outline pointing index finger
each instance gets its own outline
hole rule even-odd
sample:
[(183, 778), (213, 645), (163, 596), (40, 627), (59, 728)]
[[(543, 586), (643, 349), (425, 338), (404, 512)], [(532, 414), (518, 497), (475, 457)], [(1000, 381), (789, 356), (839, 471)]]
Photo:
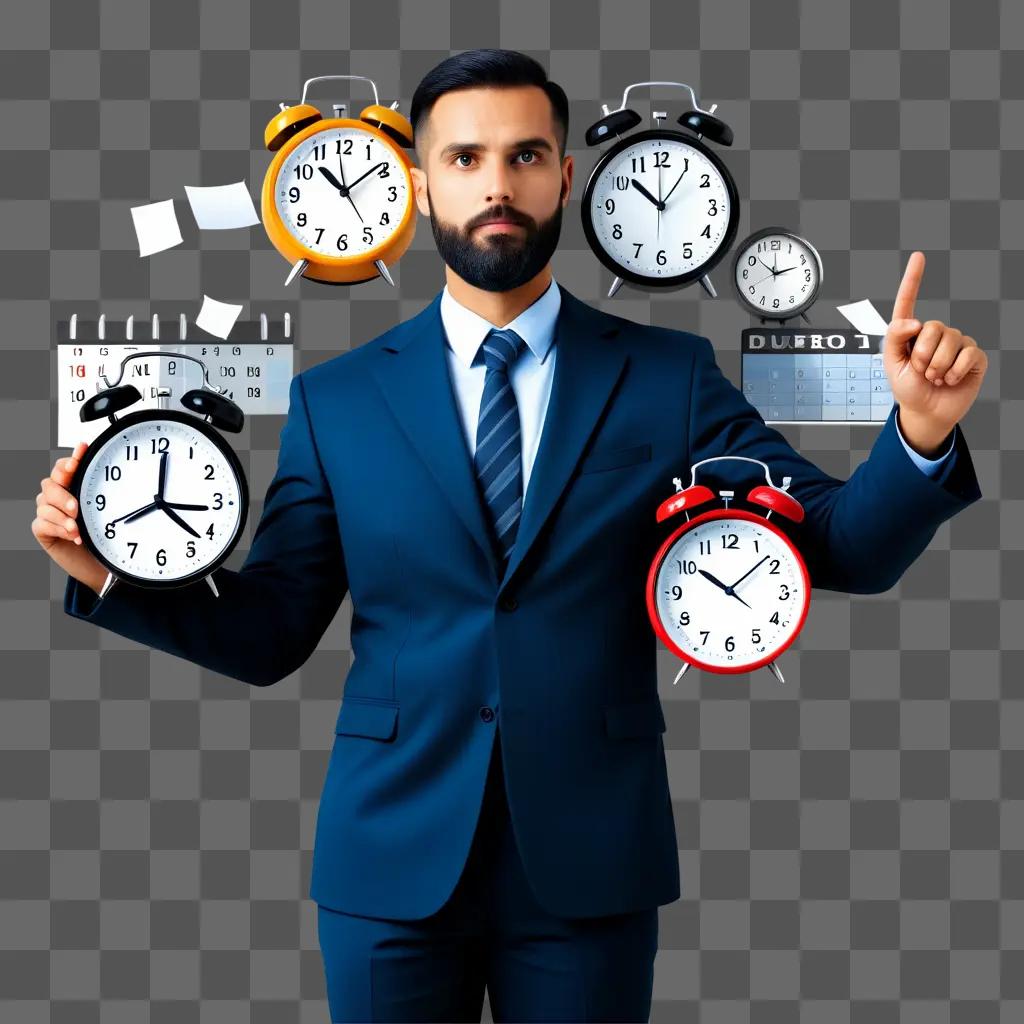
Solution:
[(924, 253), (915, 250), (910, 256), (894, 303), (892, 319), (914, 319), (914, 307), (923, 275), (925, 260)]

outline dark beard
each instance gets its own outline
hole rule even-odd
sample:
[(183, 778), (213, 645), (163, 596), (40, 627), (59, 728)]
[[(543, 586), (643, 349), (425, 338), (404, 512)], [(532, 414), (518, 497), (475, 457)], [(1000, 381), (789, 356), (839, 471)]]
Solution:
[[(493, 232), (477, 241), (460, 227), (440, 221), (434, 214), (428, 190), (427, 194), (431, 225), (437, 248), (444, 262), (461, 278), (474, 287), (493, 292), (509, 291), (533, 279), (549, 262), (556, 248), (560, 232), (563, 205), (559, 202), (552, 216), (539, 225), (531, 218), (524, 226), (523, 235)], [(487, 212), (500, 216), (508, 212), (503, 206)], [(514, 218), (521, 222), (525, 215), (519, 214)], [(474, 218), (474, 226), (480, 219)]]

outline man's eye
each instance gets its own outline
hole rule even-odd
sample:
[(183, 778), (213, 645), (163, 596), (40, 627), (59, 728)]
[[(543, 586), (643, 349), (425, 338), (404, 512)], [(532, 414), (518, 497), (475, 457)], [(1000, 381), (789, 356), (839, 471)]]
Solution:
[[(464, 157), (471, 158), (471, 154), (465, 153), (456, 155), (456, 161), (460, 161)], [(467, 166), (467, 164), (460, 164), (460, 166)]]
[[(538, 151), (531, 149), (521, 151), (520, 155), (530, 155), (535, 158), (539, 155)], [(532, 159), (526, 162), (531, 163), (536, 162), (535, 159)]]

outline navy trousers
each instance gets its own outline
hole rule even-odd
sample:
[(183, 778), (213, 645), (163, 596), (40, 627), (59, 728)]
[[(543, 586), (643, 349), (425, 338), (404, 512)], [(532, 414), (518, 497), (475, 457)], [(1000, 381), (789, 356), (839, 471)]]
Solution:
[(536, 902), (517, 850), (505, 795), (498, 733), (495, 738), (481, 813), (466, 866), (449, 900), (434, 914), (421, 920), (405, 921), (349, 915), (318, 904), (318, 926), (331, 1022), (480, 1022), (485, 986), (494, 1022), (585, 1021), (647, 1022), (649, 1018), (658, 932), (658, 908), (594, 918), (568, 919), (552, 916)]

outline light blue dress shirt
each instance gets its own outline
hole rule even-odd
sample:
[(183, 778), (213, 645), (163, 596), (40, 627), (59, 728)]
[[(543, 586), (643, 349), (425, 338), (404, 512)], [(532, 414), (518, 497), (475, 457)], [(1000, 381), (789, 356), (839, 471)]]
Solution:
[[(553, 344), (555, 325), (561, 303), (560, 292), (553, 278), (546, 291), (511, 322), (501, 326), (516, 331), (527, 344), (510, 370), (510, 382), (519, 407), (522, 451), (523, 490), (525, 496), (537, 451), (549, 400), (557, 353)], [(445, 284), (440, 303), (440, 312), (448, 343), (446, 350), (451, 379), (469, 452), (475, 454), (477, 420), (487, 370), (479, 347), (494, 325), (456, 300)], [(925, 475), (934, 476), (952, 454), (956, 441), (955, 426), (949, 449), (937, 459), (926, 459), (910, 447), (900, 431), (897, 412), (896, 427), (897, 433), (910, 459)]]

